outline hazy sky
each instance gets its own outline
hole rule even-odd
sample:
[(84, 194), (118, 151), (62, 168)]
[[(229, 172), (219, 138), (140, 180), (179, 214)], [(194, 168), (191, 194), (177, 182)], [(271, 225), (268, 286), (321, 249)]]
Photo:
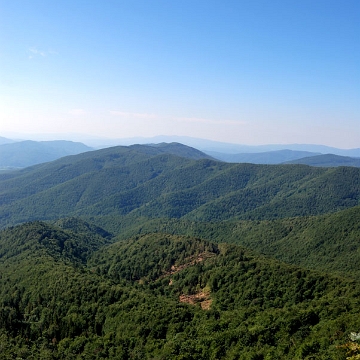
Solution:
[(0, 137), (17, 133), (76, 133), (121, 138), (134, 136), (183, 135), (243, 144), (298, 143), (314, 143), (346, 148), (360, 147), (360, 0), (126, 0), (60, 0), (0, 0)]

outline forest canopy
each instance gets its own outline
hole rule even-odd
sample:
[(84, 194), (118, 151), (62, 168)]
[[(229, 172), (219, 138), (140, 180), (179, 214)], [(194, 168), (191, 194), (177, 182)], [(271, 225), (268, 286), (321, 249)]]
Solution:
[(314, 168), (302, 165), (278, 165), (228, 164), (204, 157), (190, 148), (177, 145), (155, 147), (138, 145), (133, 147), (118, 147), (76, 155), (18, 171), (0, 174), (0, 359), (318, 359), (346, 359), (359, 353), (360, 326), (359, 241), (360, 237), (359, 168)]

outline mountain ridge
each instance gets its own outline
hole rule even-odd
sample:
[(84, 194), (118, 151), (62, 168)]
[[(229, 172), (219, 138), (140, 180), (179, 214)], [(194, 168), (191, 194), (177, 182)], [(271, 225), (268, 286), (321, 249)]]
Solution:
[[(101, 147), (105, 147), (117, 145), (121, 145), (128, 146), (134, 144), (142, 144), (178, 142), (179, 143), (196, 148), (206, 153), (211, 151), (229, 154), (246, 153), (253, 153), (275, 151), (281, 150), (304, 151), (318, 153), (331, 153), (343, 156), (360, 157), (360, 148), (344, 149), (323, 145), (315, 144), (276, 144), (254, 145), (246, 145), (196, 138), (185, 136), (172, 136), (158, 135), (160, 136), (148, 137), (138, 137), (118, 139), (105, 139), (102, 143)], [(101, 145), (101, 139), (99, 143), (89, 141), (90, 145), (95, 147)], [(86, 143), (86, 139), (82, 141)]]
[(324, 167), (343, 166), (347, 166), (360, 167), (360, 158), (351, 157), (345, 156), (341, 156), (333, 154), (321, 154), (323, 155), (318, 155), (296, 159), (289, 161), (284, 162), (284, 164), (303, 164), (313, 166)]
[(265, 152), (250, 153), (246, 153), (228, 154), (208, 151), (208, 153), (217, 159), (228, 162), (240, 163), (244, 162), (248, 163), (261, 164), (270, 164), (291, 163), (290, 161), (313, 156), (321, 154), (305, 151), (298, 151), (285, 149), (283, 150), (277, 150)]
[[(314, 215), (329, 212), (333, 212), (358, 205), (360, 194), (360, 169), (351, 167), (327, 168), (318, 168), (301, 165), (274, 165), (232, 164), (210, 159), (206, 154), (199, 160), (199, 151), (183, 145), (149, 146), (142, 145), (108, 148), (70, 156), (7, 174), (0, 175), (0, 226), (32, 220), (49, 220), (61, 216), (95, 216), (99, 214), (106, 215), (135, 217), (142, 216), (197, 219), (219, 221), (229, 219), (267, 219), (279, 217)], [(184, 157), (175, 155), (166, 151), (179, 153), (179, 146)]]
[(22, 141), (0, 144), (0, 168), (6, 169), (13, 168), (23, 168), (42, 163), (49, 162), (64, 156), (76, 154), (92, 150), (93, 149), (83, 144), (64, 140), (35, 142), (37, 141), (25, 140), (27, 141)]

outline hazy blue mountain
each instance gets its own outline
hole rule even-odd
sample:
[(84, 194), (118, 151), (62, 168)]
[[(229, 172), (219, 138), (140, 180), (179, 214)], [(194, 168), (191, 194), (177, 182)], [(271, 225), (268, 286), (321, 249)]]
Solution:
[(81, 143), (68, 141), (47, 141), (39, 142), (27, 140), (0, 145), (0, 168), (22, 168), (37, 164), (54, 160), (67, 155), (73, 155), (92, 150), (93, 149)]
[[(170, 143), (174, 142), (183, 144), (197, 149), (210, 155), (214, 152), (226, 154), (261, 153), (283, 150), (301, 151), (320, 154), (334, 154), (343, 156), (360, 157), (360, 148), (350, 149), (342, 149), (316, 144), (275, 144), (253, 145), (247, 145), (222, 142), (185, 136), (168, 136), (162, 135), (151, 137), (138, 137), (114, 139), (115, 138), (92, 137), (82, 134), (62, 134), (62, 138), (68, 140), (77, 142), (81, 142), (92, 148), (97, 149), (116, 146), (127, 146), (137, 144), (142, 144), (144, 145), (162, 143)], [(36, 140), (38, 139), (59, 138), (59, 134), (52, 134), (51, 136), (44, 134), (38, 134), (31, 137)]]
[(12, 143), (14, 142), (13, 140), (3, 137), (0, 136), (0, 145)]
[(360, 157), (360, 148), (350, 149), (341, 149), (322, 145), (312, 144), (276, 144), (253, 146), (230, 144), (218, 143), (214, 142), (207, 145), (203, 144), (203, 145), (196, 147), (203, 151), (210, 154), (214, 151), (222, 153), (236, 154), (243, 153), (256, 153), (273, 152), (283, 150), (288, 150), (296, 152), (307, 152), (319, 154), (329, 154), (329, 153), (342, 156)]
[(331, 154), (324, 154), (320, 155), (312, 156), (298, 159), (286, 162), (286, 163), (291, 164), (302, 164), (320, 167), (328, 167), (345, 166), (360, 167), (360, 158), (349, 157), (347, 156), (342, 156)]
[(277, 144), (253, 145), (247, 145), (228, 143), (209, 140), (184, 136), (157, 136), (148, 138), (140, 137), (117, 139), (84, 139), (83, 142), (97, 148), (119, 145), (128, 146), (134, 144), (146, 144), (166, 142), (166, 143), (175, 142), (181, 143), (193, 147), (211, 155), (213, 152), (229, 154), (254, 153), (262, 153), (266, 152), (284, 150), (301, 151), (320, 154), (326, 154), (330, 153), (343, 156), (360, 157), (360, 148), (350, 149), (340, 149), (323, 145), (313, 144)]
[(303, 151), (297, 151), (285, 149), (286, 150), (281, 150), (265, 152), (255, 153), (246, 153), (232, 154), (209, 151), (207, 153), (211, 155), (215, 158), (223, 161), (237, 163), (243, 163), (266, 164), (278, 164), (302, 158), (311, 156), (318, 155), (318, 153), (314, 153)]

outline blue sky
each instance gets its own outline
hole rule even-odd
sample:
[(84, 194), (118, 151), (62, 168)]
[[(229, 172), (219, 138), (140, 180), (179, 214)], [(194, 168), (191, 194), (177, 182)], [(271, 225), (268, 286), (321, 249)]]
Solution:
[(46, 134), (49, 138), (71, 133), (118, 138), (141, 136), (170, 135), (190, 136), (249, 145), (265, 144), (314, 143), (346, 148), (360, 147), (360, 0), (272, 0), (225, 1), (215, 0), (97, 0), (47, 1), (31, 0), (0, 0), (0, 136)]

